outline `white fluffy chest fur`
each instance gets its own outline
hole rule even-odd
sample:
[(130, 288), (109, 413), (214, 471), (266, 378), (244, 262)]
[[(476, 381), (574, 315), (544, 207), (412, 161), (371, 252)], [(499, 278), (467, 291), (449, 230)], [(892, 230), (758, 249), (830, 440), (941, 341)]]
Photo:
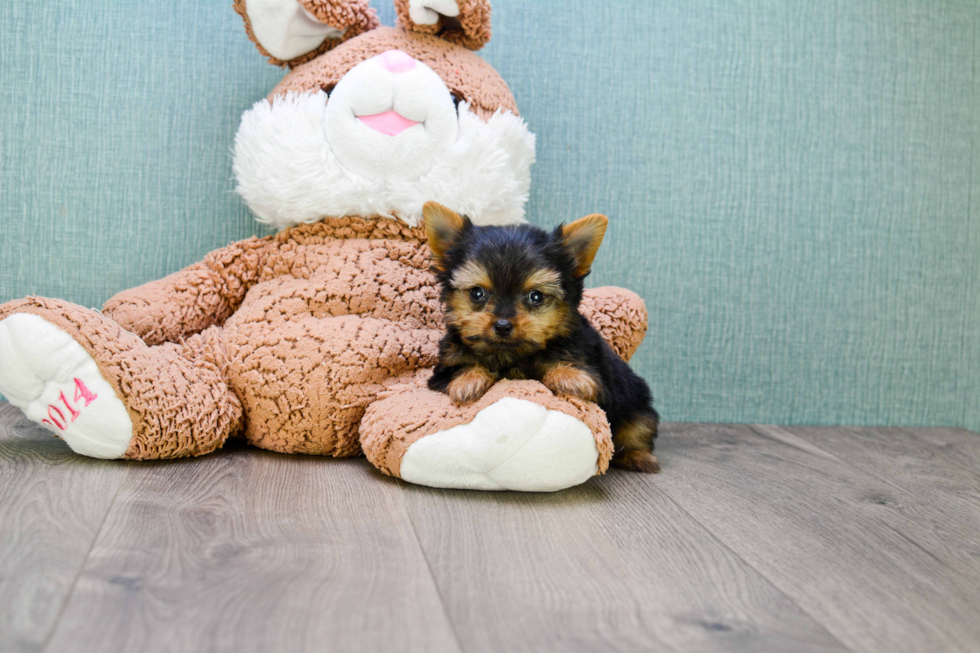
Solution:
[(244, 113), (235, 141), (234, 162), (237, 190), (260, 221), (280, 229), (302, 223), (315, 222), (327, 216), (384, 216), (398, 218), (415, 227), (421, 220), (422, 204), (432, 199), (470, 217), (477, 224), (496, 225), (522, 222), (530, 183), (530, 168), (534, 160), (535, 140), (520, 117), (499, 111), (485, 123), (470, 111), (465, 102), (459, 105), (459, 134), (428, 171), (415, 181), (397, 180), (397, 175), (369, 177), (353, 172), (338, 162), (325, 130), (327, 95), (321, 91), (277, 97), (272, 103), (262, 99)]

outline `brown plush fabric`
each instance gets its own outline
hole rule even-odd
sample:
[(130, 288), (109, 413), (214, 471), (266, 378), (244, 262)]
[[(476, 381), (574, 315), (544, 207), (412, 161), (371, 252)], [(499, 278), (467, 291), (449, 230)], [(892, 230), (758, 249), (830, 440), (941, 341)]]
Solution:
[(236, 243), (210, 254), (205, 262), (110, 299), (104, 311), (129, 330), (154, 343), (184, 337), (209, 326), (212, 347), (195, 346), (200, 356), (221, 369), (247, 408), (246, 437), (257, 446), (283, 452), (349, 456), (358, 454), (357, 425), (365, 408), (390, 379), (435, 363), (441, 313), (437, 290), (428, 270), (429, 256), (422, 231), (389, 219), (338, 218), (292, 228), (273, 236)]
[(233, 0), (233, 9), (242, 17), (248, 37), (256, 46), (260, 53), (268, 58), (269, 63), (278, 66), (286, 66), (293, 67), (311, 60), (332, 49), (343, 42), (375, 28), (380, 24), (375, 10), (369, 6), (369, 0), (300, 0), (301, 4), (321, 22), (341, 30), (345, 30), (342, 37), (338, 39), (326, 39), (317, 49), (290, 60), (282, 60), (273, 56), (259, 43), (254, 34), (250, 20), (246, 12), (247, 0)]
[(590, 322), (603, 336), (620, 357), (629, 361), (643, 340), (647, 331), (648, 315), (644, 301), (634, 292), (616, 287), (606, 286), (588, 290), (584, 293), (580, 309)]
[(153, 345), (176, 341), (215, 325), (220, 325), (237, 310), (249, 288), (257, 281), (264, 266), (264, 259), (272, 248), (269, 239), (251, 238), (211, 252), (200, 262), (171, 275), (136, 288), (120, 292), (109, 300), (102, 309), (105, 314), (142, 338), (146, 344)]
[(486, 119), (499, 108), (519, 115), (516, 103), (508, 86), (492, 66), (475, 53), (435, 36), (391, 28), (381, 27), (366, 33), (356, 40), (346, 42), (317, 58), (296, 67), (275, 87), (268, 97), (270, 101), (276, 96), (290, 91), (303, 92), (329, 88), (337, 84), (350, 69), (365, 60), (392, 49), (399, 49), (425, 63), (437, 73), (451, 91), (469, 102), (475, 113)]
[(491, 8), (489, 0), (457, 0), (459, 15), (453, 18), (441, 16), (434, 25), (417, 25), (411, 20), (409, 12), (409, 0), (394, 0), (399, 25), (406, 29), (439, 36), (441, 38), (475, 51), (480, 49), (491, 39)]
[(198, 336), (196, 342), (183, 347), (173, 344), (150, 348), (134, 334), (126, 332), (116, 323), (97, 312), (60, 300), (31, 297), (0, 305), (0, 320), (18, 312), (37, 315), (71, 335), (95, 360), (103, 377), (108, 381), (127, 408), (133, 425), (133, 438), (124, 459), (155, 459), (202, 455), (219, 448), (230, 434), (240, 429), (242, 409), (237, 397), (230, 390), (215, 362), (219, 357), (208, 350), (216, 344), (212, 335)]

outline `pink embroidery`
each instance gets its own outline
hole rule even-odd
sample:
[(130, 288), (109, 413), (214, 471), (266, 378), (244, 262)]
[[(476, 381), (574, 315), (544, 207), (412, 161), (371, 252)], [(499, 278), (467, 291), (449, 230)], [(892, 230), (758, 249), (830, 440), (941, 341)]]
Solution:
[[(69, 422), (59, 408), (51, 403), (48, 407), (48, 417), (51, 419), (43, 419), (41, 422), (55, 427), (62, 431), (66, 430), (67, 426)], [(78, 378), (74, 378), (75, 390), (73, 400), (77, 406), (80, 400), (84, 400), (84, 404), (82, 408), (86, 407), (99, 396), (93, 393), (87, 388), (82, 380)], [(67, 399), (63, 391), (59, 392), (59, 398), (67, 409), (71, 417), (70, 422), (74, 422), (81, 414)]]
[(74, 401), (78, 402), (80, 398), (84, 398), (86, 407), (97, 398), (97, 395), (92, 393), (79, 378), (74, 378), (76, 388), (75, 390)]
[(71, 418), (72, 422), (81, 414), (73, 408), (69, 403), (66, 398), (63, 391), (59, 394), (59, 397), (69, 411)]
[[(48, 405), (48, 415), (51, 421), (43, 420), (42, 421), (50, 424), (53, 422), (54, 426), (63, 431), (66, 429), (65, 419), (59, 408), (53, 405)], [(60, 418), (54, 416), (54, 412), (56, 412)]]

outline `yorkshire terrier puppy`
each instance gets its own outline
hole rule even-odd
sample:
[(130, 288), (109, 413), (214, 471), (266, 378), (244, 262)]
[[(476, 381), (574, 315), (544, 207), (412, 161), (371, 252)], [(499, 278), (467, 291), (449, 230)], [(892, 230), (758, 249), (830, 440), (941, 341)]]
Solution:
[(659, 419), (648, 386), (613, 350), (578, 310), (585, 281), (608, 224), (606, 216), (592, 215), (548, 232), (529, 225), (480, 227), (443, 206), (429, 201), (423, 208), (426, 232), (446, 310), (447, 333), (440, 342), (440, 357), (428, 387), (448, 394), (456, 404), (467, 404), (479, 398), (499, 379), (530, 379), (540, 381), (553, 392), (569, 394), (597, 403), (605, 412), (610, 423), (615, 449), (612, 464), (627, 470), (654, 473), (660, 470), (657, 458), (651, 453)]

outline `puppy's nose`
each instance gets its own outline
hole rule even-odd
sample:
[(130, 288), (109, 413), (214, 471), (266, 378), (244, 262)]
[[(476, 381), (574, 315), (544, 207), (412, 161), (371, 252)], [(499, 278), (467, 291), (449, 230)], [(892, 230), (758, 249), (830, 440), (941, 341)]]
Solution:
[(494, 330), (497, 335), (501, 336), (505, 336), (509, 335), (513, 330), (513, 324), (509, 320), (503, 319), (498, 319), (494, 324)]
[(380, 55), (381, 60), (386, 69), (393, 73), (400, 73), (408, 71), (412, 69), (416, 66), (416, 60), (406, 53), (399, 50), (390, 50)]

